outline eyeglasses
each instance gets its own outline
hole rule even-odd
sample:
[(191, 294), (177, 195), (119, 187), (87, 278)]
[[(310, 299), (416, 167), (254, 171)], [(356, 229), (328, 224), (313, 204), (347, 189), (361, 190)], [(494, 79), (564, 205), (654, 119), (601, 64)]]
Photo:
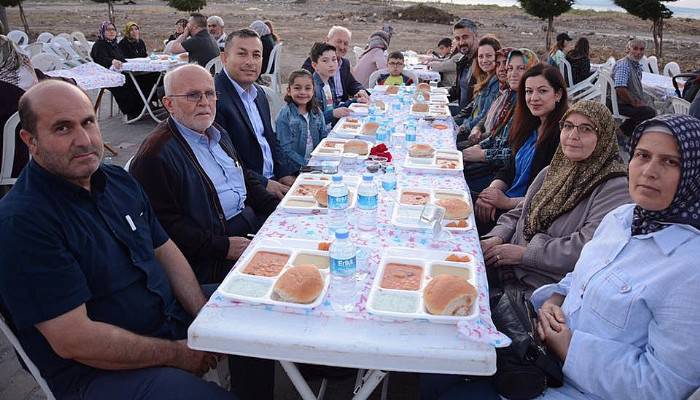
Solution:
[(596, 128), (589, 124), (582, 124), (576, 125), (570, 122), (566, 121), (561, 121), (559, 124), (561, 131), (571, 135), (575, 127), (579, 136), (579, 137), (583, 135), (589, 135), (594, 134), (597, 132)]
[(117, 31), (116, 29), (112, 27), (109, 27), (104, 30), (107, 31), (115, 32)]
[(177, 97), (184, 97), (188, 101), (194, 103), (199, 103), (205, 95), (209, 102), (217, 100), (217, 93), (214, 91), (207, 91), (205, 92), (195, 92), (186, 94), (178, 95), (171, 95), (165, 96), (170, 98)]
[(402, 66), (405, 64), (402, 62), (389, 62), (388, 65), (390, 66), (399, 67), (397, 66)]

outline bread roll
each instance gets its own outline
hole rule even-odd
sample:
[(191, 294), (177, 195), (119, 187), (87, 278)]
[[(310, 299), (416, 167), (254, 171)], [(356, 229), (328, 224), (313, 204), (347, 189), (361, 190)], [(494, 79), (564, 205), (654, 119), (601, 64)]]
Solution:
[(386, 94), (398, 94), (399, 92), (399, 86), (393, 85), (389, 86), (388, 86), (386, 90)]
[(476, 288), (464, 279), (457, 276), (447, 274), (443, 274), (432, 278), (425, 288), (423, 296), (424, 301), (427, 312), (434, 315), (463, 316), (468, 315), (470, 310), (476, 299), (478, 294)]
[(311, 303), (318, 298), (324, 287), (324, 280), (316, 266), (308, 264), (293, 266), (286, 270), (279, 278), (275, 284), (274, 288), (274, 292), (282, 301), (296, 303), (307, 304)]
[(414, 112), (421, 113), (425, 113), (429, 112), (429, 105), (426, 103), (414, 103), (412, 106), (412, 111)]
[(445, 219), (458, 220), (466, 219), (471, 211), (470, 205), (465, 201), (461, 199), (451, 198), (441, 199), (436, 201), (435, 204), (441, 207), (445, 208)]
[(345, 153), (352, 153), (360, 155), (368, 155), (369, 149), (367, 143), (359, 140), (349, 140), (344, 144), (343, 151)]
[(386, 104), (381, 100), (376, 100), (374, 103), (378, 109), (385, 110), (386, 108)]
[(423, 158), (433, 157), (434, 150), (432, 146), (428, 144), (419, 144), (421, 143), (412, 145), (409, 149), (409, 153), (410, 157)]
[(467, 254), (462, 256), (455, 254), (449, 254), (445, 259), (445, 261), (458, 262), (466, 263), (470, 262), (470, 258)]
[(376, 133), (380, 125), (376, 122), (366, 122), (363, 126), (361, 130), (361, 133), (365, 135), (376, 135)]
[(328, 203), (328, 190), (327, 186), (325, 186), (315, 192), (314, 197), (316, 201), (317, 201), (320, 207), (327, 207)]
[(423, 83), (419, 83), (416, 88), (418, 89), (416, 90), (428, 91), (428, 93), (431, 89), (430, 85), (428, 83), (422, 82)]

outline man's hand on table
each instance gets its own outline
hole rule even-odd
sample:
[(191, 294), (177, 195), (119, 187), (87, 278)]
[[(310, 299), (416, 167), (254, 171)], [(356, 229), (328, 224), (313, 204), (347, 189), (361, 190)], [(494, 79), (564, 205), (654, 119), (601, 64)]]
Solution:
[(485, 150), (481, 149), (480, 145), (474, 145), (462, 150), (463, 160), (467, 162), (476, 162), (485, 161)]
[(340, 108), (335, 108), (333, 111), (333, 117), (337, 119), (339, 119), (347, 116), (351, 114), (351, 112), (349, 108), (345, 107), (338, 107)]
[(290, 175), (287, 176), (283, 177), (278, 180), (279, 182), (280, 183), (289, 187), (291, 187), (295, 181), (297, 177)]
[(269, 179), (266, 187), (267, 191), (275, 195), (278, 199), (282, 199), (289, 189), (289, 186), (283, 184), (279, 182)]
[(228, 260), (237, 260), (246, 249), (251, 242), (249, 239), (242, 237), (229, 237), (229, 247), (228, 252), (226, 258)]
[(214, 354), (190, 349), (187, 345), (187, 340), (175, 341), (175, 357), (172, 363), (172, 366), (192, 373), (198, 376), (201, 376), (211, 369), (216, 367), (217, 363), (217, 358)]
[(370, 99), (370, 97), (368, 93), (364, 90), (361, 90), (356, 93), (355, 97), (359, 103), (368, 103)]
[(488, 250), (497, 245), (503, 244), (505, 242), (500, 237), (494, 236), (495, 237), (488, 238), (480, 241), (480, 244), (482, 249), (482, 253), (484, 253), (485, 254)]
[(115, 59), (113, 60), (112, 61), (112, 66), (115, 68), (113, 69), (119, 70), (121, 69), (123, 64), (120, 60)]

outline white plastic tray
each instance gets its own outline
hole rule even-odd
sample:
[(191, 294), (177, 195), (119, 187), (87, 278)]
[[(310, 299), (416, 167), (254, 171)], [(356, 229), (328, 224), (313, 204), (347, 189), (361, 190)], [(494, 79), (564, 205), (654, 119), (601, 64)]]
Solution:
[[(331, 137), (351, 139), (358, 139), (373, 143), (376, 139), (376, 135), (370, 135), (362, 134), (361, 131), (362, 127), (366, 121), (366, 118), (346, 117), (342, 117), (336, 124), (331, 132)], [(360, 127), (353, 129), (349, 129), (344, 127), (349, 118), (351, 122), (352, 121), (358, 121)]]
[[(348, 107), (353, 114), (356, 115), (365, 116), (369, 114), (369, 106), (368, 104), (360, 103), (353, 103)], [(384, 106), (386, 107), (382, 108), (377, 107), (376, 112), (378, 114), (384, 114), (386, 110), (385, 110), (387, 106), (385, 102)]]
[[(459, 150), (436, 149), (432, 157), (421, 158), (406, 156), (403, 167), (410, 170), (441, 173), (452, 173), (458, 171), (463, 171), (464, 166), (462, 154)], [(445, 162), (455, 162), (456, 164), (455, 168), (440, 167), (441, 160), (445, 160)]]
[(447, 88), (439, 87), (431, 87), (430, 91), (431, 93), (431, 98), (433, 94), (441, 94), (448, 95), (449, 93), (448, 89)]
[(434, 105), (445, 105), (449, 103), (449, 99), (448, 99), (447, 95), (443, 94), (431, 93), (431, 97), (429, 101), (429, 104)]
[[(300, 190), (302, 185), (322, 187), (331, 183), (331, 179), (330, 175), (305, 173), (298, 176), (291, 188), (282, 200), (278, 207), (285, 211), (295, 213), (311, 213), (315, 214), (327, 212), (327, 207), (321, 207), (315, 199), (313, 192), (303, 193)], [(343, 182), (348, 186), (349, 194), (349, 203), (348, 208), (354, 208), (357, 196), (357, 188), (359, 185), (360, 176), (343, 176)]]
[[(297, 250), (290, 246), (280, 247), (257, 245), (236, 263), (235, 267), (226, 277), (218, 289), (219, 293), (224, 296), (233, 299), (258, 304), (266, 304), (302, 308), (314, 308), (321, 304), (327, 292), (330, 281), (329, 268), (318, 268), (324, 280), (324, 286), (320, 294), (312, 303), (304, 304), (287, 302), (276, 299), (274, 293), (274, 286), (278, 278), (293, 265), (297, 256), (301, 254), (307, 254), (327, 257), (329, 252), (316, 250)], [(246, 274), (244, 270), (258, 252), (270, 252), (289, 255), (287, 262), (279, 274), (273, 277), (266, 277)], [(253, 284), (261, 288), (256, 293), (251, 293)]]
[[(324, 138), (314, 150), (312, 151), (311, 156), (316, 157), (321, 160), (340, 160), (343, 154), (343, 145), (351, 139), (335, 138)], [(370, 141), (362, 140), (367, 146), (367, 154), (363, 155), (358, 154), (357, 159), (362, 160), (368, 158), (370, 150), (374, 146)]]
[[(479, 316), (479, 302), (478, 295), (467, 316), (452, 316), (434, 315), (427, 312), (423, 299), (423, 293), (426, 286), (433, 277), (437, 267), (444, 267), (452, 272), (459, 272), (466, 275), (467, 281), (478, 290), (474, 262), (470, 255), (470, 259), (468, 263), (444, 261), (449, 254), (463, 256), (467, 254), (455, 252), (427, 252), (420, 249), (407, 249), (389, 248), (383, 255), (369, 294), (366, 306), (368, 311), (373, 314), (393, 319), (412, 320), (425, 320), (436, 323), (455, 324), (461, 320), (470, 320)], [(413, 265), (422, 268), (421, 284), (418, 290), (384, 289), (381, 285), (386, 265), (391, 263)], [(387, 307), (381, 307), (380, 302), (388, 299), (405, 299), (405, 309), (401, 311), (394, 311)], [(411, 309), (410, 305), (416, 305)]]
[(412, 105), (409, 115), (419, 118), (423, 118), (428, 117), (436, 119), (446, 119), (451, 116), (449, 108), (447, 104), (436, 104), (429, 101), (428, 103), (429, 107), (429, 112), (417, 112), (413, 111)]
[(396, 202), (393, 208), (391, 219), (391, 224), (402, 229), (413, 230), (425, 230), (430, 228), (425, 225), (420, 223), (419, 219), (424, 205), (417, 205), (403, 204), (401, 200), (403, 193), (423, 193), (427, 195), (427, 204), (435, 204), (436, 201), (442, 198), (455, 197), (465, 201), (471, 208), (470, 214), (465, 219), (466, 227), (459, 227), (447, 226), (448, 224), (457, 222), (457, 220), (444, 219), (441, 224), (443, 229), (455, 232), (463, 232), (473, 228), (470, 216), (473, 210), (469, 195), (465, 191), (450, 189), (408, 188), (398, 188)]

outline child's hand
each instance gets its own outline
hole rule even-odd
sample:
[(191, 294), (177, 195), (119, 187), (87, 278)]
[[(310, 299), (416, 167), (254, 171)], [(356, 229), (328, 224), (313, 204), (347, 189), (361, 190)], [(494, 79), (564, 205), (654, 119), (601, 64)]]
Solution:
[(350, 115), (351, 111), (346, 107), (341, 107), (333, 110), (333, 114), (334, 118), (338, 119)]

